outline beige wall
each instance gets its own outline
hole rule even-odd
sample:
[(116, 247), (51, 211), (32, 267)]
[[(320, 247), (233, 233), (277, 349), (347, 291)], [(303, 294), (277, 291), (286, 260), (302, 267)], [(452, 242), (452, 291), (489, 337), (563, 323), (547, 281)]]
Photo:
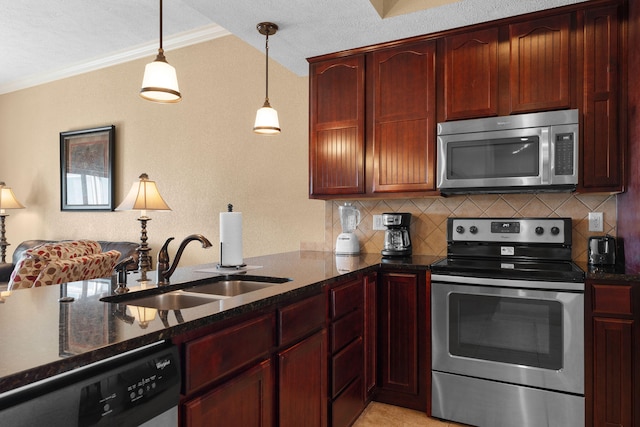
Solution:
[[(145, 64), (154, 58), (135, 61), (0, 96), (0, 176), (13, 190), (26, 209), (11, 211), (7, 221), (8, 256), (22, 240), (41, 238), (49, 239), (80, 238), (139, 241), (140, 229), (137, 212), (60, 212), (59, 132), (113, 124), (116, 128), (115, 184), (117, 206), (140, 173), (145, 172), (156, 181), (172, 212), (149, 212), (152, 219), (147, 226), (153, 258), (167, 237), (174, 236), (178, 242), (190, 233), (202, 233), (214, 243), (214, 249), (205, 251), (193, 242), (183, 256), (183, 265), (218, 261), (219, 224), (218, 215), (231, 202), (244, 215), (244, 257), (299, 249), (302, 242), (324, 242), (324, 202), (308, 199), (308, 78), (297, 76), (275, 62), (270, 63), (270, 96), (273, 107), (278, 110), (283, 131), (279, 136), (267, 137), (253, 134), (252, 127), (256, 111), (264, 101), (264, 54), (232, 35), (167, 53), (168, 60), (177, 70), (183, 101), (173, 105), (160, 105), (144, 101), (137, 95)], [(175, 253), (178, 243), (170, 245), (170, 254)]]

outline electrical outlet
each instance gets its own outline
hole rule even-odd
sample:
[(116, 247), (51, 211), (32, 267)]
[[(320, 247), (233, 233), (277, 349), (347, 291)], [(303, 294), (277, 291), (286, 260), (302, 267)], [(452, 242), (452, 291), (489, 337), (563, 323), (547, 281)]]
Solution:
[(589, 227), (589, 231), (602, 232), (603, 230), (603, 213), (601, 212), (590, 212), (588, 215)]
[(382, 217), (382, 215), (373, 215), (373, 230), (386, 230), (386, 228), (383, 224)]

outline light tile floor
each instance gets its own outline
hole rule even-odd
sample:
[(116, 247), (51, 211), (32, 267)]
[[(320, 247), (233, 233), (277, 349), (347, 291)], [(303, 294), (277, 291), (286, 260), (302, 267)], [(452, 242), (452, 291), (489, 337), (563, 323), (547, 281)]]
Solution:
[(463, 425), (451, 422), (447, 422), (432, 418), (427, 417), (425, 413), (413, 410), (385, 404), (377, 402), (371, 402), (365, 409), (361, 415), (352, 426), (355, 427), (418, 427), (464, 427)]

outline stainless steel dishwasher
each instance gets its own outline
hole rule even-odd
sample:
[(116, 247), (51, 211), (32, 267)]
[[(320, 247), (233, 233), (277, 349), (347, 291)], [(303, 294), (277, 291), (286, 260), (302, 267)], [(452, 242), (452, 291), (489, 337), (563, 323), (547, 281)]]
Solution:
[(5, 426), (153, 426), (178, 426), (178, 405), (181, 379), (178, 352), (176, 347), (164, 342), (159, 342), (140, 349), (122, 354), (0, 395), (0, 419)]

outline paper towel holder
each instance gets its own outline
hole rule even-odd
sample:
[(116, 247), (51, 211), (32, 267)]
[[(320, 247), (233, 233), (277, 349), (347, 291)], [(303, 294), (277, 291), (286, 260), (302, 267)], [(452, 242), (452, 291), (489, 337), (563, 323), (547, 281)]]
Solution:
[[(247, 264), (243, 263), (238, 265), (227, 265), (223, 264), (223, 243), (221, 240), (220, 245), (220, 261), (217, 265), (218, 270), (219, 269), (226, 269), (239, 270), (247, 266), (245, 265)], [(227, 212), (233, 212), (233, 206), (230, 202), (227, 206)]]
[(245, 263), (238, 265), (223, 265), (222, 263), (223, 255), (222, 257), (223, 251), (223, 242), (220, 242), (220, 261), (217, 265), (218, 270), (219, 269), (232, 269), (239, 270), (245, 267), (246, 267), (246, 263)]

